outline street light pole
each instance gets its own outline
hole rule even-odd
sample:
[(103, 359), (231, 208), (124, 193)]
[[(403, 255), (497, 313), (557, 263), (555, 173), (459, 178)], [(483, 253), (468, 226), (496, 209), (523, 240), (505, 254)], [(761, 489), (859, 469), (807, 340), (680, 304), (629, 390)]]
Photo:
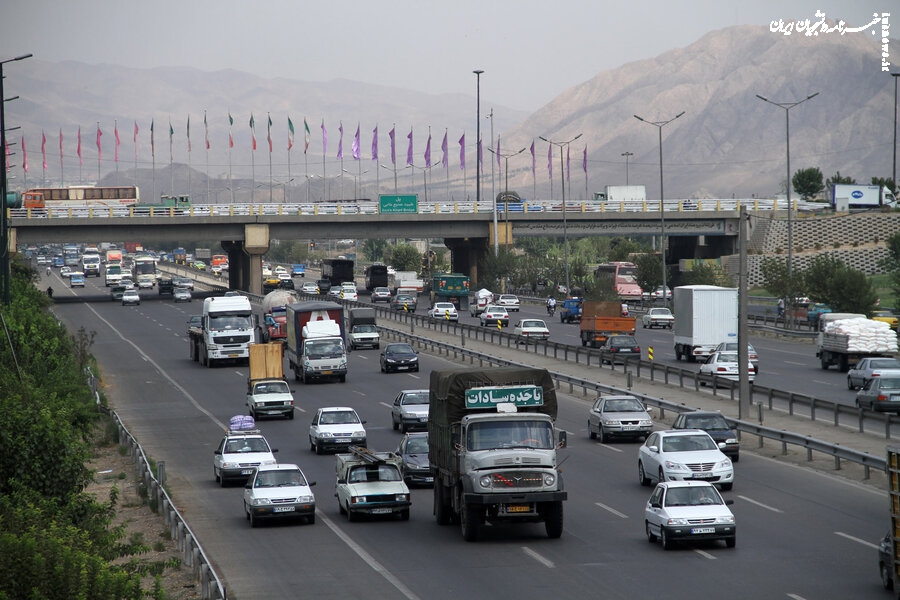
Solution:
[[(0, 170), (0, 218), (0, 298), (4, 304), (8, 306), (11, 300), (10, 295), (10, 254), (9, 249), (10, 241), (7, 215), (9, 210), (6, 202), (8, 187), (6, 158)], [(28, 59), (34, 55), (30, 53), (0, 62), (0, 151), (4, 151), (7, 147), (5, 120), (5, 100), (3, 82), (4, 78), (3, 67), (6, 63)]]
[[(785, 110), (786, 124), (786, 199), (788, 214), (788, 229), (787, 233), (788, 243), (788, 256), (787, 269), (789, 300), (790, 304), (794, 305), (795, 292), (793, 285), (793, 264), (792, 223), (793, 207), (791, 197), (791, 192), (792, 186), (791, 181), (790, 156), (789, 113), (790, 109), (811, 99), (820, 93), (816, 92), (799, 101), (778, 103), (758, 94), (755, 96), (767, 103), (777, 106)], [(789, 317), (789, 321), (792, 321), (792, 317)], [(790, 311), (792, 316), (794, 311)]]
[[(481, 146), (480, 125), (481, 121), (480, 114), (480, 75), (485, 71), (478, 69), (473, 71), (476, 76), (476, 206), (480, 204), (481, 196), (481, 163), (480, 156)], [(497, 219), (496, 210), (494, 210), (493, 222), (494, 230), (494, 249), (495, 257), (498, 256), (499, 250), (497, 235)]]
[(626, 186), (630, 185), (629, 184), (629, 157), (633, 156), (633, 152), (625, 152), (620, 155), (625, 157), (626, 175)]
[(897, 177), (896, 173), (897, 163), (897, 129), (898, 111), (897, 107), (898, 99), (898, 77), (900, 77), (900, 72), (891, 74), (894, 80), (894, 118), (893, 141), (892, 175), (895, 195), (900, 188), (897, 183)]
[[(506, 229), (505, 236), (507, 249), (510, 243), (509, 237), (508, 212), (508, 203), (509, 199), (508, 194), (508, 159), (524, 152), (527, 148), (523, 148), (518, 151), (508, 154), (498, 153), (492, 148), (488, 149), (495, 155), (503, 158), (505, 162), (504, 166), (505, 172), (505, 197), (504, 208), (506, 224)], [(495, 200), (495, 214), (496, 212), (496, 198)]]
[(660, 181), (660, 204), (661, 226), (661, 247), (662, 269), (662, 290), (663, 304), (667, 306), (669, 302), (667, 283), (666, 252), (666, 234), (664, 212), (664, 192), (662, 130), (664, 126), (681, 117), (686, 112), (683, 111), (667, 121), (648, 121), (637, 115), (633, 115), (638, 120), (658, 127), (659, 141), (659, 159)]
[(570, 283), (570, 276), (568, 252), (567, 219), (567, 214), (565, 194), (565, 175), (563, 149), (564, 147), (568, 148), (569, 144), (580, 138), (584, 134), (580, 133), (573, 138), (564, 142), (555, 142), (539, 135), (539, 139), (548, 143), (559, 147), (560, 151), (561, 196), (562, 198), (562, 205), (564, 232), (564, 260), (565, 278), (566, 294), (570, 293), (571, 288)]

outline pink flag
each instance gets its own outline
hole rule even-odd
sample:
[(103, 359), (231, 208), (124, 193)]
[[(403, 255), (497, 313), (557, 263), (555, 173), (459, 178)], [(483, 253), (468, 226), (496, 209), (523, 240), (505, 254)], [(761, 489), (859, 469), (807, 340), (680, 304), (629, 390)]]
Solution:
[(408, 137), (409, 141), (407, 155), (407, 165), (413, 165), (413, 132), (412, 127)]
[(396, 165), (395, 142), (395, 128), (392, 128), (389, 133), (389, 137), (391, 142), (391, 160), (393, 165)]
[(585, 145), (583, 153), (583, 165), (582, 163), (584, 173), (587, 175), (587, 152), (586, 145)]
[(355, 160), (360, 160), (360, 127), (358, 123), (358, 127), (353, 140), (352, 145), (352, 155)]
[(27, 153), (24, 134), (21, 139), (22, 148), (23, 156), (23, 168), (25, 173), (29, 172), (28, 171)]
[(463, 170), (465, 169), (465, 134), (463, 134), (459, 140), (460, 150), (460, 169)]
[(535, 144), (533, 139), (530, 149), (530, 151), (532, 159), (532, 174), (534, 178), (536, 176), (536, 172), (535, 149)]
[(339, 140), (338, 149), (336, 157), (339, 159), (343, 159), (342, 143), (343, 133), (342, 120), (339, 124)]
[(425, 166), (430, 168), (431, 164), (431, 135), (429, 131), (429, 135), (427, 140), (425, 153), (424, 157), (425, 161)]
[(115, 122), (114, 126), (115, 146), (114, 161), (118, 163), (119, 157), (118, 151), (119, 153), (120, 140), (119, 133), (117, 127), (117, 122)]
[(81, 148), (81, 138), (80, 125), (77, 132), (77, 154), (79, 158), (79, 161), (80, 165), (83, 165), (82, 153)]
[[(548, 144), (548, 178), (552, 180), (553, 175), (552, 158), (552, 148), (553, 148), (552, 144)], [(551, 184), (552, 186), (552, 181)]]
[(373, 131), (372, 152), (372, 160), (378, 160), (378, 129), (377, 124)]
[(98, 154), (98, 162), (102, 160), (102, 153), (101, 140), (102, 132), (100, 128), (99, 123), (97, 127), (96, 139), (96, 143)]
[(327, 132), (326, 128), (324, 124), (324, 118), (321, 125), (323, 141), (323, 157), (327, 152)]
[(45, 134), (42, 129), (42, 145), (41, 143), (42, 159), (43, 169), (45, 170), (47, 169), (46, 150), (46, 138)]
[(446, 130), (444, 135), (441, 148), (442, 148), (442, 159), (441, 163), (444, 168), (448, 168), (448, 135)]
[(257, 148), (257, 142), (255, 134), (255, 121), (253, 116), (251, 112), (250, 122), (249, 120), (249, 125), (251, 129), (252, 141), (252, 149), (254, 152)]

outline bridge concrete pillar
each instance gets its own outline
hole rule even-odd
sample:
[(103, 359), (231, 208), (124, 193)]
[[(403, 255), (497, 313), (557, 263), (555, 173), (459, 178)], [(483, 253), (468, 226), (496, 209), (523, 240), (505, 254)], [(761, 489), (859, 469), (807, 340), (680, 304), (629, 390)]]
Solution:
[(464, 274), (468, 275), (473, 286), (478, 284), (478, 265), (484, 257), (488, 249), (488, 238), (445, 238), (444, 242), (451, 252), (451, 268), (452, 272)]
[(267, 224), (246, 224), (244, 228), (245, 232), (244, 241), (221, 241), (222, 248), (229, 254), (229, 286), (233, 289), (238, 289), (261, 295), (263, 290), (262, 271), (262, 262), (261, 257), (269, 250), (269, 229)]
[(250, 267), (249, 256), (244, 251), (244, 246), (243, 241), (238, 240), (236, 241), (220, 241), (221, 245), (228, 256), (229, 262), (229, 288), (236, 290), (244, 290), (249, 291), (249, 271)]

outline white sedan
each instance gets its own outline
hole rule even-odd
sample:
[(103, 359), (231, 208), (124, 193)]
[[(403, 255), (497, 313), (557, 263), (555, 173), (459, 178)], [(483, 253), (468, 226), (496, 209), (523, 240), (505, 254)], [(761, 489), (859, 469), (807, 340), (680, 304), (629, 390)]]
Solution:
[(733, 504), (733, 500), (724, 500), (716, 488), (708, 482), (692, 481), (658, 483), (645, 508), (645, 530), (649, 543), (655, 543), (659, 538), (665, 551), (671, 549), (676, 541), (711, 540), (724, 540), (728, 548), (734, 548), (736, 544), (736, 528), (734, 516), (728, 506)]
[(641, 485), (647, 486), (654, 482), (699, 480), (719, 484), (726, 490), (732, 489), (734, 478), (733, 463), (721, 450), (708, 433), (702, 430), (665, 430), (652, 432), (639, 449), (638, 464), (638, 475)]
[(243, 504), (245, 516), (251, 527), (256, 527), (261, 520), (303, 517), (310, 524), (315, 523), (315, 498), (311, 488), (316, 482), (309, 482), (296, 464), (283, 464), (261, 465), (257, 468), (244, 488)]
[(496, 305), (504, 307), (510, 312), (518, 312), (520, 309), (520, 301), (516, 295), (508, 294), (501, 294), (495, 302)]
[[(717, 351), (712, 354), (706, 362), (700, 365), (700, 374), (711, 378), (715, 387), (718, 378), (734, 381), (739, 381), (739, 365), (737, 352)], [(756, 369), (748, 359), (748, 378), (751, 383), (755, 380)], [(701, 386), (706, 384), (706, 380), (700, 379)]]
[(545, 322), (540, 319), (522, 319), (516, 323), (513, 332), (517, 339), (517, 343), (522, 342), (527, 344), (530, 341), (543, 341), (549, 339), (550, 332)]
[(674, 326), (675, 317), (668, 308), (651, 308), (646, 314), (642, 316), (642, 328), (653, 328), (655, 327), (666, 328), (670, 329)]
[(454, 304), (447, 302), (436, 302), (429, 311), (429, 316), (434, 319), (442, 320), (455, 321), (459, 320), (458, 312)]

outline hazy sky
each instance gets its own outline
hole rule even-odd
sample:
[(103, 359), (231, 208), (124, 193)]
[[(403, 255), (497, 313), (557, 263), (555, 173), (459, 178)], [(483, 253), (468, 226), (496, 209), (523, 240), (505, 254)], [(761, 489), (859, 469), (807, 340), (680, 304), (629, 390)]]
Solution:
[[(532, 112), (567, 89), (605, 70), (691, 44), (709, 31), (740, 24), (768, 25), (772, 20), (816, 20), (816, 11), (858, 27), (872, 20), (873, 13), (896, 11), (892, 38), (900, 36), (900, 12), (894, 0), (739, 0), (604, 2), (597, 0), (450, 0), (440, 3), (427, 0), (334, 1), (286, 0), (149, 0), (4, 0), (0, 13), (0, 60), (31, 52), (40, 60), (55, 62), (69, 59), (92, 64), (108, 63), (134, 67), (185, 66), (210, 71), (230, 68), (266, 77), (282, 77), (304, 81), (355, 80), (432, 93), (475, 93), (476, 79), (471, 71), (481, 68), (481, 100)], [(900, 64), (899, 47), (892, 58)]]

